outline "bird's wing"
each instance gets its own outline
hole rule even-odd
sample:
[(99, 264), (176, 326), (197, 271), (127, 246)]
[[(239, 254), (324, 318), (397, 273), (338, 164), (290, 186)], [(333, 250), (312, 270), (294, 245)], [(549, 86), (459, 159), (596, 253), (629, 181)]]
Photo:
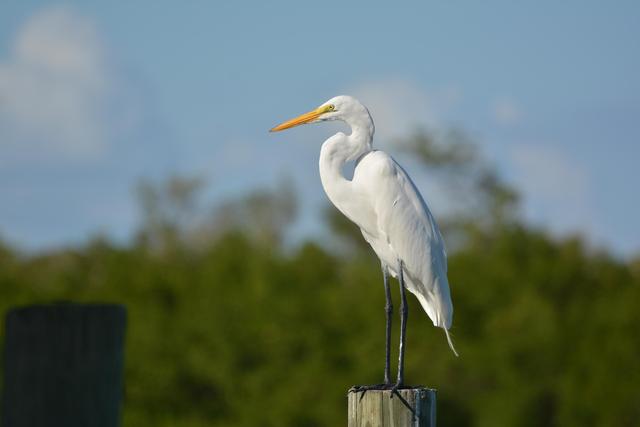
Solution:
[[(416, 295), (435, 326), (449, 328), (451, 324), (453, 310), (451, 301), (447, 276), (447, 259), (442, 236), (433, 217), (424, 200), (408, 175), (395, 160), (382, 151), (374, 151), (361, 161), (359, 183), (366, 183), (370, 200), (377, 217), (378, 239), (385, 239), (391, 253), (395, 254), (405, 264), (404, 272), (407, 279), (407, 288)], [(397, 260), (387, 260), (388, 267), (396, 273), (397, 269)]]

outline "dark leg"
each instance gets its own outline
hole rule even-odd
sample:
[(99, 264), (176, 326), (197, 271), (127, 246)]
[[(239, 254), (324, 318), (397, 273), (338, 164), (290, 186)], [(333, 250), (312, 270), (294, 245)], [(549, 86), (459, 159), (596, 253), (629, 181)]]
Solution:
[(404, 387), (404, 361), (406, 338), (406, 331), (408, 316), (408, 308), (406, 298), (404, 275), (403, 269), (404, 265), (402, 261), (399, 261), (398, 279), (400, 288), (401, 298), (401, 304), (400, 308), (401, 316), (400, 344), (397, 383), (392, 387), (391, 398), (395, 394), (409, 410), (413, 413), (414, 417), (416, 416), (416, 412), (400, 394), (397, 389)]
[(401, 315), (401, 324), (400, 339), (399, 356), (398, 373), (396, 387), (401, 387), (404, 382), (404, 361), (406, 338), (406, 331), (408, 316), (408, 309), (406, 297), (403, 268), (404, 266), (402, 261), (399, 262), (399, 271), (398, 275), (401, 297), (401, 305), (400, 309)]
[(361, 399), (368, 390), (381, 390), (390, 389), (394, 386), (391, 382), (390, 357), (392, 320), (393, 308), (390, 286), (389, 285), (389, 274), (386, 266), (382, 266), (384, 288), (386, 301), (385, 308), (386, 319), (385, 340), (385, 357), (384, 380), (383, 384), (356, 386), (352, 387), (351, 391), (362, 392)]
[(361, 392), (360, 401), (364, 396), (367, 390), (387, 390), (391, 389), (391, 398), (396, 395), (413, 415), (416, 416), (416, 412), (400, 394), (397, 390), (404, 385), (404, 354), (406, 338), (406, 328), (408, 316), (408, 308), (406, 298), (403, 269), (404, 265), (400, 260), (398, 277), (401, 295), (401, 326), (398, 377), (395, 385), (390, 385), (390, 347), (391, 325), (392, 311), (393, 311), (390, 288), (388, 282), (388, 274), (387, 269), (383, 267), (383, 276), (386, 300), (385, 310), (386, 314), (386, 348), (385, 371), (385, 383), (381, 385), (365, 386), (354, 386), (349, 391)]
[(384, 383), (388, 385), (391, 383), (390, 378), (390, 348), (392, 320), (393, 308), (389, 283), (389, 275), (386, 267), (383, 267), (383, 279), (385, 292), (386, 302), (385, 306), (386, 322), (385, 360)]

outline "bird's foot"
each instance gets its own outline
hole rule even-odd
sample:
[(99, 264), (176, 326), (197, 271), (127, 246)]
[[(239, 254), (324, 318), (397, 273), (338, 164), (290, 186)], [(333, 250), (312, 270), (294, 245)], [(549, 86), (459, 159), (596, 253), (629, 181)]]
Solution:
[(397, 382), (397, 383), (393, 385), (390, 389), (391, 390), (391, 394), (390, 398), (393, 398), (394, 394), (398, 397), (405, 407), (412, 413), (414, 417), (416, 416), (415, 409), (411, 407), (411, 406), (402, 396), (398, 391), (398, 390), (405, 389), (409, 389), (414, 388), (410, 386), (406, 386), (400, 381)]
[(415, 411), (407, 401), (401, 395), (398, 390), (411, 389), (415, 387), (405, 385), (401, 382), (394, 383), (385, 383), (370, 385), (362, 385), (354, 386), (349, 389), (349, 392), (362, 393), (360, 396), (359, 401), (363, 399), (367, 391), (385, 391), (390, 390), (391, 394), (390, 398), (392, 398), (396, 395), (407, 409), (415, 416)]
[(395, 384), (391, 383), (379, 383), (381, 384), (365, 385), (358, 385), (354, 386), (349, 389), (349, 392), (364, 392), (372, 390), (379, 390), (377, 391), (389, 390), (393, 388)]
[(405, 385), (401, 382), (394, 383), (385, 383), (370, 385), (362, 385), (354, 386), (349, 389), (349, 392), (362, 393), (360, 396), (359, 401), (363, 399), (367, 391), (385, 391), (390, 390), (391, 394), (390, 398), (393, 398), (394, 393), (400, 400), (412, 413), (415, 417), (415, 411), (407, 401), (401, 395), (398, 390), (407, 389), (411, 389), (415, 387)]
[(381, 384), (367, 385), (360, 385), (354, 386), (349, 389), (349, 392), (361, 393), (359, 400), (361, 401), (365, 395), (367, 391), (380, 391), (389, 390), (393, 388), (395, 384), (389, 383), (379, 383)]

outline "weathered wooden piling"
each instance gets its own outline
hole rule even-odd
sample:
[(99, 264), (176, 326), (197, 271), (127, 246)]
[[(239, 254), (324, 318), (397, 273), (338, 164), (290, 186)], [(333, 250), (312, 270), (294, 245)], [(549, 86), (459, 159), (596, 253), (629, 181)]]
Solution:
[(391, 399), (391, 390), (370, 390), (365, 392), (350, 390), (348, 394), (348, 427), (436, 427), (436, 390), (420, 387), (397, 390), (402, 399), (395, 395)]

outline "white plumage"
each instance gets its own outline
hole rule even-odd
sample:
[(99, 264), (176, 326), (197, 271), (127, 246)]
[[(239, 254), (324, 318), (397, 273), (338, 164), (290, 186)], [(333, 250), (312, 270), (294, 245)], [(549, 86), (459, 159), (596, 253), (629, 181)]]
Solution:
[[(271, 131), (278, 131), (302, 124), (328, 120), (342, 120), (350, 126), (352, 132), (348, 135), (340, 132), (327, 139), (322, 146), (319, 163), (322, 185), (331, 202), (347, 217), (359, 226), (365, 239), (371, 246), (381, 261), (383, 267), (394, 277), (398, 277), (400, 264), (404, 266), (403, 271), (407, 289), (416, 296), (435, 326), (444, 328), (450, 348), (456, 353), (448, 333), (452, 323), (453, 309), (447, 277), (447, 258), (443, 238), (431, 213), (420, 193), (404, 169), (388, 154), (372, 148), (374, 125), (368, 110), (355, 98), (348, 96), (336, 96), (312, 111), (276, 127)], [(342, 171), (349, 161), (356, 161), (353, 179), (347, 179)]]

